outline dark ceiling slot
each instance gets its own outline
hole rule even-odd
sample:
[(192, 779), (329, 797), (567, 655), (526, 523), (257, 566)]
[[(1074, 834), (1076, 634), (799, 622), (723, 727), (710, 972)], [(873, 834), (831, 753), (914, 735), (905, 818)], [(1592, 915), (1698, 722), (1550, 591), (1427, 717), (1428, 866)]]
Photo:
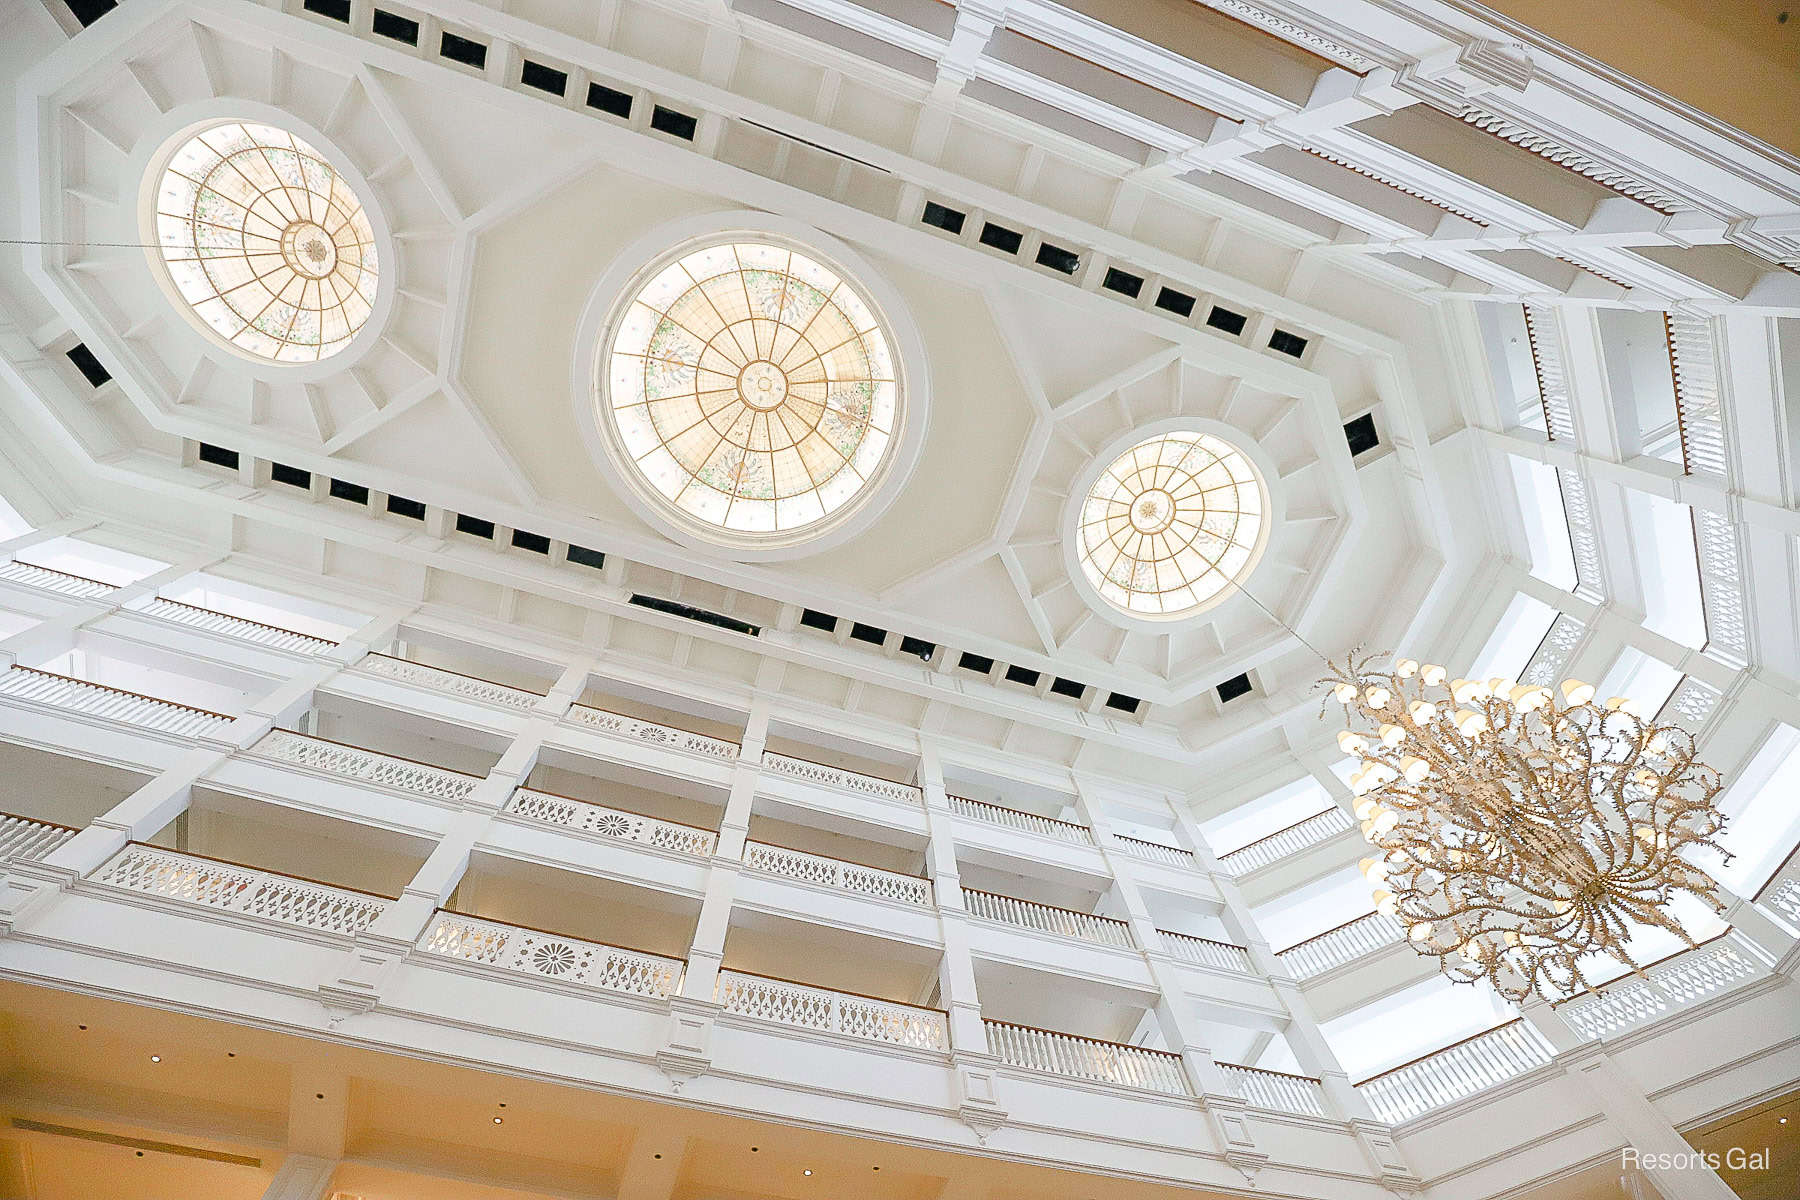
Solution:
[(116, 7), (116, 0), (67, 0), (67, 6), (78, 22), (85, 28)]
[(420, 33), (420, 25), (418, 21), (377, 7), (373, 12), (371, 30), (374, 34), (416, 47), (419, 43)]
[(920, 638), (909, 636), (902, 636), (899, 649), (902, 654), (913, 656), (928, 662), (937, 649), (936, 644)]
[(1247, 674), (1240, 674), (1217, 685), (1216, 690), (1219, 699), (1222, 703), (1231, 701), (1252, 692), (1252, 682)]
[(236, 471), (240, 464), (240, 456), (237, 451), (206, 443), (198, 443), (198, 461)]
[(1102, 282), (1102, 287), (1134, 299), (1139, 297), (1145, 280), (1140, 276), (1122, 270), (1116, 267), (1108, 267)]
[(367, 486), (333, 478), (329, 482), (328, 492), (331, 497), (361, 505), (368, 505), (370, 492)]
[(531, 60), (527, 59), (522, 62), (520, 83), (525, 86), (560, 97), (565, 94), (568, 81), (568, 72)]
[(1142, 699), (1114, 692), (1109, 694), (1105, 702), (1105, 707), (1134, 715), (1141, 709), (1143, 703)]
[(1247, 317), (1243, 314), (1218, 306), (1213, 306), (1206, 319), (1206, 325), (1233, 336), (1241, 334), (1247, 323)]
[(494, 522), (464, 514), (457, 514), (455, 525), (456, 531), (477, 537), (490, 540), (495, 536), (496, 527)]
[(1297, 358), (1302, 356), (1308, 344), (1308, 339), (1284, 330), (1276, 329), (1272, 333), (1268, 343), (1268, 348), (1282, 354)]
[(922, 223), (945, 231), (952, 234), (960, 234), (965, 224), (967, 214), (932, 201), (926, 201), (921, 218)]
[(1197, 302), (1197, 297), (1172, 288), (1162, 287), (1155, 301), (1155, 306), (1184, 319), (1192, 315)]
[(263, 1161), (259, 1158), (187, 1145), (126, 1136), (99, 1130), (67, 1126), (14, 1116), (10, 1121), (11, 1127), (19, 1130), (104, 1144), (137, 1150), (140, 1156), (146, 1151), (253, 1168), (260, 1167)]
[(1381, 445), (1372, 412), (1359, 416), (1344, 424), (1343, 428), (1350, 451), (1353, 457), (1360, 455)]
[(1008, 665), (1004, 676), (1007, 681), (1029, 687), (1036, 687), (1041, 677), (1041, 673), (1031, 669), (1016, 665)]
[(1022, 245), (1023, 236), (1021, 232), (990, 222), (985, 222), (978, 239), (980, 243), (1008, 254), (1017, 254)]
[(304, 10), (343, 23), (349, 23), (351, 15), (351, 0), (304, 0), (303, 6)]
[(485, 44), (445, 31), (441, 35), (439, 56), (479, 70), (484, 70), (488, 48)]
[(633, 97), (630, 93), (622, 91), (594, 82), (589, 82), (586, 100), (587, 107), (624, 119), (629, 119), (633, 106)]
[(1079, 270), (1081, 258), (1078, 252), (1046, 242), (1040, 244), (1034, 259), (1038, 264), (1067, 275), (1073, 275)]
[(890, 173), (887, 168), (779, 128), (746, 118), (738, 118), (742, 123), (808, 147), (870, 168), (885, 173)]
[(578, 545), (570, 544), (567, 549), (567, 561), (596, 570), (603, 568), (605, 564), (605, 556), (602, 552)]
[(828, 633), (834, 633), (838, 622), (838, 618), (822, 611), (803, 608), (800, 620), (802, 626)]
[(964, 652), (959, 655), (958, 665), (961, 669), (968, 670), (978, 674), (985, 675), (990, 674), (994, 668), (995, 662), (993, 658), (987, 656)]
[(423, 503), (404, 497), (389, 495), (386, 502), (386, 508), (389, 513), (415, 520), (424, 521), (426, 514), (426, 507)]
[(77, 343), (66, 352), (66, 356), (91, 387), (97, 388), (110, 381), (112, 377), (110, 373), (83, 343)]
[(759, 627), (726, 615), (673, 601), (641, 594), (633, 594), (630, 598), (630, 603), (656, 611), (751, 636), (757, 636), (760, 632)]
[(270, 477), (273, 482), (303, 490), (310, 490), (312, 477), (311, 472), (273, 461), (270, 465)]
[(1078, 700), (1085, 694), (1086, 686), (1076, 681), (1057, 676), (1051, 683), (1050, 691), (1054, 694)]
[(543, 535), (520, 530), (513, 530), (511, 537), (511, 543), (514, 547), (543, 555), (548, 555), (550, 548), (550, 539)]
[(885, 642), (887, 631), (863, 622), (853, 622), (849, 635), (852, 639), (879, 646)]
[(650, 124), (652, 129), (683, 140), (693, 141), (697, 130), (697, 117), (660, 105), (656, 105), (653, 109)]

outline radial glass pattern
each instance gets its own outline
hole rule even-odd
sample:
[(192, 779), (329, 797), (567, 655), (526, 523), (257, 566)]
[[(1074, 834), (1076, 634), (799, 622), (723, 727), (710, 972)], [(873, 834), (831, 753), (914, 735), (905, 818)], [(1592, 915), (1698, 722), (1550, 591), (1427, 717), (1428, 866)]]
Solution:
[(625, 457), (654, 494), (693, 520), (735, 535), (794, 537), (844, 513), (881, 471), (892, 448), (903, 402), (889, 336), (871, 301), (837, 271), (789, 246), (739, 237), (691, 250), (653, 272), (626, 305), (617, 323), (606, 366), (608, 385), (602, 406)]
[(226, 123), (201, 130), (173, 153), (159, 179), (155, 211), (156, 234), (169, 280), (204, 327), (247, 355), (283, 362), (312, 362), (340, 352), (370, 317), (376, 294), (378, 263), (372, 228), (359, 197), (314, 147), (284, 130), (260, 124)]
[(1210, 434), (1178, 431), (1145, 438), (1122, 453), (1102, 472), (1082, 504), (1076, 536), (1079, 564), (1086, 578), (1108, 603), (1129, 614), (1153, 618), (1173, 618), (1202, 608), (1255, 564), (1267, 502), (1260, 476), (1247, 457), (1229, 442)]

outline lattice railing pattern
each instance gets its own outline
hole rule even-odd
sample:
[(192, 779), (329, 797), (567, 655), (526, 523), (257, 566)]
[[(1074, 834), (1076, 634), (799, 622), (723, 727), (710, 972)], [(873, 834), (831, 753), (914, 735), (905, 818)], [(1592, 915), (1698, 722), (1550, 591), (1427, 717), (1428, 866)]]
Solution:
[(384, 912), (390, 902), (382, 898), (250, 868), (135, 844), (118, 853), (92, 877), (98, 883), (333, 934), (353, 935), (365, 929)]
[(419, 944), (424, 952), (506, 970), (599, 989), (660, 998), (671, 996), (679, 985), (685, 965), (682, 960), (440, 911), (427, 929)]
[(1561, 1014), (1582, 1037), (1593, 1040), (1630, 1029), (1761, 973), (1760, 965), (1736, 945), (1721, 939), (1647, 969), (1647, 981), (1631, 976), (1603, 986), (1598, 992), (1573, 998), (1558, 1006)]
[(709, 857), (717, 845), (717, 834), (711, 831), (549, 793), (519, 787), (511, 796), (504, 811), (541, 823), (586, 831), (694, 857)]
[(1717, 362), (1709, 320), (1681, 313), (1664, 313), (1665, 329), (1673, 376), (1675, 401), (1684, 468), (1689, 474), (1706, 474), (1722, 479), (1728, 475), (1728, 461)]
[(965, 797), (950, 795), (948, 799), (951, 810), (957, 815), (979, 821), (1082, 845), (1095, 845), (1091, 833), (1086, 826), (1044, 817)]
[(1535, 367), (1548, 438), (1553, 441), (1575, 443), (1575, 423), (1555, 310), (1527, 305), (1524, 310), (1527, 332)]
[(1709, 654), (1734, 667), (1746, 666), (1750, 656), (1745, 580), (1737, 528), (1726, 515), (1708, 509), (1694, 508), (1692, 512)]
[(386, 655), (371, 653), (357, 663), (355, 669), (360, 673), (386, 678), (426, 689), (511, 709), (529, 710), (542, 698), (539, 694), (523, 689)]
[(36, 821), (26, 818), (0, 813), (0, 864), (10, 860), (27, 861), (40, 860), (75, 834), (75, 830), (59, 825)]
[(973, 889), (964, 889), (964, 898), (969, 912), (977, 917), (1043, 933), (1126, 949), (1134, 949), (1129, 924), (1118, 920)]
[(1723, 694), (1718, 689), (1692, 676), (1686, 676), (1680, 683), (1659, 715), (1659, 720), (1667, 720), (1671, 715), (1691, 732), (1700, 733), (1716, 708)]
[(1242, 974), (1252, 973), (1252, 964), (1247, 947), (1160, 929), (1158, 933), (1164, 947), (1172, 957), (1182, 961)]
[(157, 597), (138, 610), (145, 615), (223, 635), (239, 640), (280, 650), (306, 654), (320, 653), (334, 648), (338, 644), (329, 640), (268, 625), (193, 605)]
[(1800, 878), (1789, 878), (1780, 881), (1769, 890), (1761, 902), (1781, 913), (1792, 923), (1800, 925)]
[(1353, 829), (1354, 823), (1348, 814), (1334, 806), (1219, 857), (1219, 864), (1230, 876), (1241, 876)]
[(1379, 1119), (1396, 1124), (1464, 1098), (1551, 1062), (1554, 1049), (1527, 1021), (1517, 1019), (1357, 1085)]
[(567, 719), (573, 723), (623, 737), (720, 760), (730, 761), (737, 758), (740, 748), (737, 743), (588, 706), (577, 704), (570, 707)]
[(1326, 1116), (1322, 1085), (1318, 1079), (1233, 1064), (1219, 1063), (1218, 1067), (1234, 1094), (1253, 1106), (1301, 1115), (1321, 1117)]
[(275, 729), (252, 746), (251, 753), (264, 758), (288, 763), (304, 768), (445, 801), (464, 801), (480, 781), (477, 777), (352, 746)]
[(922, 802), (922, 791), (916, 786), (898, 783), (861, 773), (765, 751), (762, 762), (766, 768), (777, 773), (830, 787), (903, 803), (916, 804)]
[(1576, 570), (1575, 594), (1597, 602), (1605, 598), (1606, 592), (1603, 557), (1600, 548), (1597, 520), (1586, 482), (1578, 471), (1557, 467), (1556, 472)]
[(1520, 677), (1521, 682), (1532, 686), (1553, 687), (1566, 677), (1568, 665), (1586, 629), (1585, 623), (1574, 617), (1559, 612)]
[(25, 667), (14, 667), (0, 675), (0, 694), (113, 721), (193, 738), (215, 732), (230, 724), (232, 718), (193, 707)]
[(1112, 836), (1113, 844), (1124, 853), (1144, 860), (1192, 870), (1197, 865), (1193, 853), (1187, 849), (1141, 839), (1114, 832)]
[(1370, 913), (1276, 954), (1300, 980), (1313, 977), (1404, 940), (1399, 923), (1379, 913)]
[(742, 861), (756, 870), (837, 890), (922, 907), (932, 907), (933, 899), (931, 884), (926, 879), (753, 841), (746, 841)]
[(1014, 1066), (1181, 1096), (1191, 1095), (1179, 1054), (985, 1019), (989, 1052)]
[(0, 581), (14, 583), (40, 590), (83, 599), (100, 597), (116, 590), (115, 586), (104, 582), (15, 560), (0, 564)]
[(729, 970), (720, 970), (714, 996), (726, 1011), (792, 1026), (878, 1042), (932, 1050), (946, 1050), (948, 1042), (946, 1015), (938, 1011)]

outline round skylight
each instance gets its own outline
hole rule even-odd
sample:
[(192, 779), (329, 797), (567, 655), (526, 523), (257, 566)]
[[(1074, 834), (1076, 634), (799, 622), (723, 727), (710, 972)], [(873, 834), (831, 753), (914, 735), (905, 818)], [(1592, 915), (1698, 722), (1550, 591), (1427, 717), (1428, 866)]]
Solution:
[(1221, 593), (1252, 570), (1262, 549), (1268, 501), (1261, 476), (1242, 450), (1214, 434), (1178, 430), (1149, 436), (1127, 448), (1102, 470), (1080, 506), (1075, 533), (1077, 557), (1082, 574), (1103, 599), (1124, 614), (1151, 619), (1171, 619), (1190, 615), (1224, 598)]
[(317, 149), (287, 131), (263, 124), (236, 122), (208, 126), (179, 146), (168, 159), (156, 188), (154, 219), (161, 263), (169, 281), (201, 327), (243, 354), (278, 362), (310, 363), (341, 352), (372, 314), (379, 268), (374, 236), (363, 202)]
[(715, 540), (752, 545), (784, 545), (815, 536), (847, 515), (890, 466), (905, 401), (887, 324), (862, 288), (806, 250), (758, 236), (739, 233), (685, 249), (639, 276), (643, 281), (621, 304), (602, 362), (601, 424), (635, 484), (678, 519)]

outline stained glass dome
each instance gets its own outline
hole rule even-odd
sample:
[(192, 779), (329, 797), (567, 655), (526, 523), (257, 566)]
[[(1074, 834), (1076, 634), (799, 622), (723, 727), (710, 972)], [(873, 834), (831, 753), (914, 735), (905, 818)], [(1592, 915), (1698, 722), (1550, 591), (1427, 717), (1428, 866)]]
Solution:
[(1264, 485), (1250, 458), (1228, 441), (1209, 433), (1175, 431), (1148, 437), (1126, 449), (1103, 470), (1081, 505), (1075, 537), (1080, 570), (1102, 599), (1124, 613), (1157, 620), (1187, 616), (1217, 601), (1231, 583), (1250, 573), (1261, 550), (1268, 502)]
[(686, 521), (731, 535), (727, 540), (786, 542), (801, 539), (844, 516), (883, 472), (894, 449), (904, 402), (889, 331), (871, 299), (839, 271), (796, 247), (741, 234), (692, 248), (653, 270), (622, 307), (603, 361), (602, 422), (639, 482)]
[(157, 184), (154, 221), (161, 262), (171, 283), (201, 326), (241, 352), (263, 359), (300, 363), (321, 360), (342, 351), (370, 316), (376, 298), (378, 263), (373, 231), (362, 201), (316, 148), (285, 130), (253, 123), (223, 123), (200, 131), (173, 152)]

